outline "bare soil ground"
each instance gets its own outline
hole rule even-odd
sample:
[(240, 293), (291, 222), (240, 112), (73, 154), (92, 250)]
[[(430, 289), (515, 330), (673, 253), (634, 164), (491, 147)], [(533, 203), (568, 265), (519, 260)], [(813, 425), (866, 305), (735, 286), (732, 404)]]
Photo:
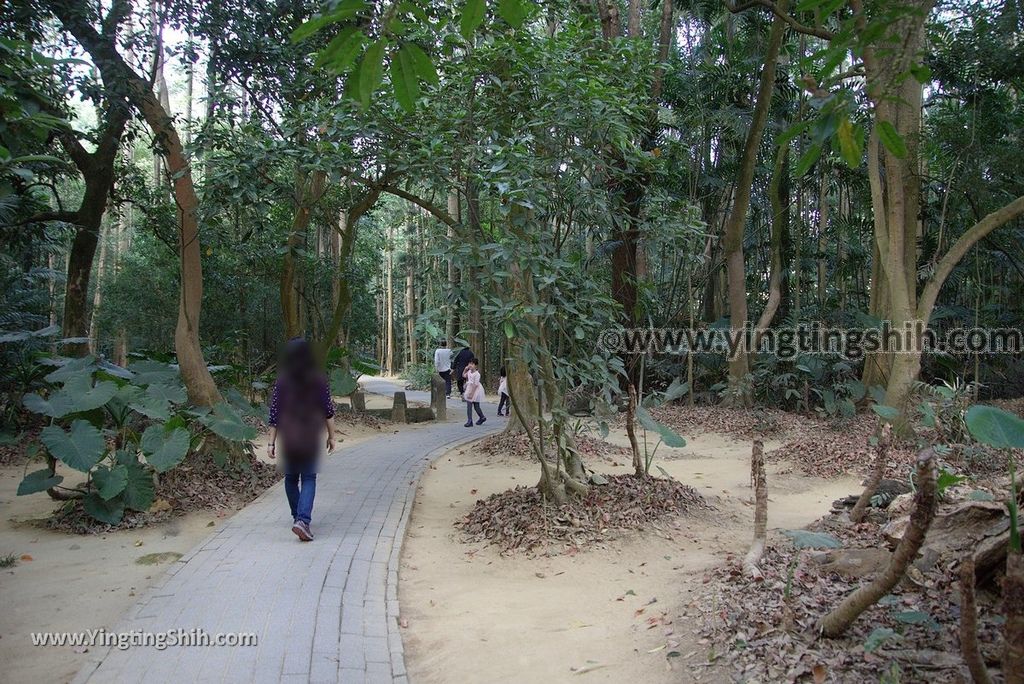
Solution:
[[(683, 682), (728, 680), (726, 670), (706, 658), (711, 641), (699, 631), (698, 613), (687, 605), (702, 592), (711, 570), (747, 548), (752, 529), (749, 455), (752, 442), (715, 433), (699, 433), (687, 430), (688, 447), (681, 449), (660, 448), (655, 462), (675, 478), (699, 491), (715, 509), (693, 508), (682, 515), (647, 524), (641, 532), (614, 531), (581, 545), (561, 541), (523, 553), (506, 553), (486, 540), (471, 541), (453, 525), (469, 513), (477, 500), (519, 485), (535, 485), (540, 468), (520, 454), (487, 452), (477, 447), (461, 447), (441, 457), (423, 476), (418, 490), (401, 563), (399, 593), (410, 679), (419, 682), (483, 681), (578, 681), (580, 675), (591, 681)], [(827, 513), (833, 500), (859, 490), (859, 479), (848, 474), (826, 479), (804, 475), (785, 462), (769, 464), (769, 528), (800, 528)], [(630, 473), (629, 458), (609, 456), (588, 460), (588, 464), (608, 476)], [(607, 439), (613, 447), (627, 444), (625, 433), (616, 429)]]

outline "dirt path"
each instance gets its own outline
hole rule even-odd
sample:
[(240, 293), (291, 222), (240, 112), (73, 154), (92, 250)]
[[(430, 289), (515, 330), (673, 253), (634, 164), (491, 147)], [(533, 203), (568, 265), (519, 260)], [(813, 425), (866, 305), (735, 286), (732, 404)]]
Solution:
[[(654, 682), (713, 681), (715, 676), (692, 664), (705, 661), (707, 647), (697, 642), (686, 619), (687, 595), (703, 582), (704, 571), (732, 554), (745, 552), (752, 530), (749, 482), (750, 443), (710, 434), (688, 438), (689, 446), (678, 450), (659, 449), (657, 463), (676, 478), (697, 488), (718, 507), (715, 511), (685, 518), (641, 534), (630, 534), (594, 550), (570, 556), (502, 557), (493, 548), (459, 542), (451, 523), (478, 499), (517, 485), (534, 485), (538, 467), (514, 456), (490, 457), (468, 448), (458, 448), (436, 462), (421, 478), (401, 564), (399, 591), (410, 680), (423, 683), (461, 681), (580, 681), (635, 681)], [(769, 465), (769, 528), (786, 529), (805, 525), (827, 511), (832, 501), (859, 488), (853, 477), (824, 480), (796, 475), (783, 464)], [(590, 464), (604, 473), (629, 472), (629, 467), (602, 462)], [(624, 435), (611, 435), (610, 441), (624, 443)]]

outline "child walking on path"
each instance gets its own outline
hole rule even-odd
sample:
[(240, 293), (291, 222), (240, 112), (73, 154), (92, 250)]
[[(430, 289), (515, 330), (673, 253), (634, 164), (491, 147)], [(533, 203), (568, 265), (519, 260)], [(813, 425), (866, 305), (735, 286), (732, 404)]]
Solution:
[(276, 458), (276, 441), (280, 436), (285, 476), (285, 490), (293, 521), (292, 532), (303, 541), (313, 541), (313, 535), (310, 529), (311, 517), (316, 488), (316, 479), (325, 425), (327, 434), (326, 445), (328, 451), (333, 451), (335, 444), (333, 418), (335, 411), (328, 383), (325, 377), (319, 370), (310, 344), (304, 338), (292, 338), (286, 345), (282, 354), (279, 374), (271, 393), (269, 423), (271, 427), (268, 454), (271, 459)]
[(468, 363), (464, 372), (465, 384), (464, 398), (467, 405), (467, 422), (464, 427), (473, 427), (473, 411), (475, 410), (479, 418), (476, 423), (477, 426), (487, 421), (480, 408), (480, 402), (484, 400), (484, 390), (481, 384), (480, 374), (477, 369), (478, 361), (474, 356)]
[(505, 367), (501, 367), (500, 372), (500, 378), (498, 387), (499, 399), (497, 413), (498, 417), (503, 415), (503, 407), (505, 411), (504, 415), (507, 416), (510, 409), (510, 401), (508, 393), (507, 380), (507, 375)]

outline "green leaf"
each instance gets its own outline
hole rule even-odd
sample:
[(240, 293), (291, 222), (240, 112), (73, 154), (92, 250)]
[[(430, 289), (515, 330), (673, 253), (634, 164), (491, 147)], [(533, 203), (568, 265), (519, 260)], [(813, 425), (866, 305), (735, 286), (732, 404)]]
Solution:
[(784, 530), (783, 534), (791, 539), (795, 547), (799, 549), (804, 548), (840, 548), (841, 544), (838, 539), (828, 533), (813, 532), (806, 530), (796, 529), (794, 530)]
[(932, 74), (931, 70), (927, 65), (921, 64), (912, 64), (909, 69), (911, 74), (917, 82), (923, 85), (930, 83), (932, 79)]
[(136, 461), (126, 465), (128, 475), (127, 482), (123, 495), (124, 506), (133, 510), (146, 511), (151, 507), (155, 496), (155, 489), (151, 472), (141, 464)]
[(63, 476), (55, 475), (51, 476), (49, 469), (42, 469), (28, 474), (23, 479), (18, 485), (17, 492), (19, 496), (32, 494), (44, 491), (59, 484), (64, 480)]
[(128, 370), (135, 374), (131, 383), (138, 385), (146, 385), (159, 384), (172, 385), (178, 382), (180, 377), (179, 371), (169, 364), (151, 360), (142, 360), (134, 363), (129, 366)]
[(60, 394), (69, 396), (72, 412), (85, 412), (101, 407), (117, 394), (118, 388), (116, 383), (108, 381), (102, 381), (92, 385), (92, 377), (85, 375), (77, 375), (68, 380), (62, 389)]
[(354, 62), (367, 39), (364, 33), (356, 27), (346, 27), (319, 53), (314, 66), (318, 68), (327, 66), (331, 72), (336, 74), (345, 73)]
[(400, 106), (408, 112), (413, 112), (417, 101), (420, 95), (419, 80), (416, 74), (412, 57), (403, 45), (392, 57), (390, 68), (391, 82), (397, 100)]
[(889, 628), (876, 628), (868, 636), (864, 643), (864, 650), (870, 653), (875, 651), (888, 640), (894, 637), (899, 638), (895, 631)]
[(359, 100), (364, 108), (369, 106), (372, 96), (382, 82), (383, 74), (383, 62), (387, 41), (383, 39), (378, 39), (366, 50), (359, 67), (359, 91)]
[(347, 371), (343, 369), (334, 369), (331, 374), (330, 379), (331, 393), (336, 396), (349, 396), (358, 389), (358, 384), (355, 378)]
[(147, 395), (136, 398), (128, 403), (130, 408), (152, 419), (164, 421), (170, 419), (170, 414), (167, 401), (159, 397), (153, 396)]
[(44, 379), (48, 382), (53, 383), (63, 383), (72, 378), (81, 375), (86, 375), (90, 377), (96, 369), (96, 356), (89, 355), (84, 357), (73, 359), (64, 364), (58, 369), (46, 375)]
[(891, 406), (876, 404), (872, 404), (871, 409), (886, 422), (894, 422), (900, 417), (900, 413), (899, 409)]
[(967, 497), (969, 500), (976, 501), (994, 501), (994, 496), (990, 493), (986, 491), (982, 490), (972, 490)]
[(523, 0), (499, 0), (498, 5), (498, 13), (508, 24), (514, 28), (520, 28), (525, 20), (527, 15), (527, 10), (522, 1)]
[(164, 425), (152, 425), (143, 432), (141, 443), (141, 447), (146, 457), (147, 463), (159, 473), (168, 471), (183, 461), (188, 452), (190, 444), (190, 433), (185, 428), (176, 428), (170, 431), (165, 430)]
[(219, 436), (230, 441), (244, 441), (254, 439), (256, 435), (256, 430), (243, 422), (234, 409), (227, 404), (222, 402), (213, 407), (213, 411), (203, 419), (203, 423), (213, 432)]
[(335, 9), (327, 14), (316, 16), (307, 21), (294, 30), (290, 36), (293, 43), (301, 42), (328, 25), (349, 19), (369, 6), (361, 0), (346, 0), (338, 5)]
[(40, 438), (52, 455), (70, 467), (83, 472), (87, 472), (97, 464), (106, 452), (106, 445), (102, 433), (86, 420), (75, 420), (72, 424), (70, 433), (64, 431), (61, 427), (54, 425), (47, 426), (40, 432)]
[(879, 135), (879, 138), (888, 151), (898, 158), (902, 159), (906, 157), (908, 152), (904, 141), (891, 122), (882, 120), (876, 123)]
[(59, 392), (54, 392), (48, 400), (38, 394), (34, 393), (25, 394), (22, 398), (22, 403), (27, 410), (54, 418), (60, 418), (72, 412), (73, 409), (70, 397)]
[(857, 168), (860, 164), (862, 153), (862, 135), (860, 141), (855, 133), (855, 128), (848, 118), (843, 118), (839, 125), (837, 132), (841, 155), (845, 163), (851, 168)]
[(917, 610), (900, 611), (893, 615), (893, 619), (904, 624), (934, 624), (933, 620), (929, 614), (925, 612)]
[(974, 405), (967, 411), (965, 422), (969, 431), (974, 438), (981, 442), (997, 448), (1024, 448), (1024, 420), (1004, 410), (989, 406), (979, 405)]
[(959, 476), (944, 468), (941, 469), (936, 481), (936, 485), (937, 493), (941, 495), (947, 489), (967, 480), (967, 477)]
[(504, 333), (507, 339), (513, 339), (516, 333), (516, 329), (514, 323), (508, 319), (503, 322), (503, 327)]
[(83, 507), (86, 513), (97, 521), (111, 525), (116, 525), (122, 520), (125, 506), (122, 498), (115, 498), (109, 501), (105, 500), (96, 492), (90, 492), (83, 498)]
[(146, 389), (146, 395), (156, 400), (157, 399), (174, 404), (181, 404), (185, 402), (187, 398), (186, 392), (183, 386), (175, 384), (156, 383), (158, 384), (150, 384)]
[(638, 420), (644, 428), (658, 434), (666, 446), (676, 448), (686, 447), (686, 440), (670, 428), (656, 421), (647, 410), (642, 406), (638, 406), (636, 413)]
[(467, 0), (460, 19), (460, 32), (466, 40), (470, 40), (477, 29), (483, 22), (486, 12), (486, 4), (485, 0)]
[(403, 46), (403, 50), (407, 52), (412, 60), (415, 72), (422, 81), (437, 85), (440, 81), (435, 67), (431, 59), (424, 50), (414, 43), (408, 43)]
[(819, 158), (822, 150), (821, 143), (814, 143), (807, 148), (801, 156), (797, 164), (794, 172), (797, 177), (801, 177), (806, 174)]
[(605, 477), (596, 472), (590, 474), (589, 480), (591, 484), (598, 485), (607, 485), (608, 481)]
[(97, 488), (97, 492), (104, 501), (108, 501), (123, 492), (127, 484), (128, 470), (124, 465), (116, 465), (110, 469), (103, 467), (97, 468), (92, 474), (93, 481)]
[(688, 382), (682, 381), (678, 378), (674, 378), (667, 389), (665, 390), (664, 397), (664, 402), (670, 402), (687, 395), (690, 390)]

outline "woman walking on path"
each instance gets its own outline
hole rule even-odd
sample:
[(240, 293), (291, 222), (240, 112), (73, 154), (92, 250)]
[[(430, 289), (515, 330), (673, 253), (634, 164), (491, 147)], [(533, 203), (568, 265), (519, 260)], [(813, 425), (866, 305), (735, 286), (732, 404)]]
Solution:
[(467, 404), (467, 422), (464, 427), (473, 427), (473, 414), (474, 408), (479, 418), (475, 425), (480, 425), (486, 421), (480, 407), (480, 402), (484, 400), (484, 390), (480, 380), (480, 374), (477, 370), (478, 361), (474, 356), (468, 363), (464, 372), (465, 380), (465, 389), (464, 398)]
[(304, 338), (292, 338), (286, 345), (282, 354), (279, 374), (271, 393), (269, 423), (271, 427), (268, 454), (271, 459), (276, 458), (276, 441), (280, 436), (285, 477), (285, 489), (293, 521), (292, 532), (303, 541), (313, 541), (313, 535), (310, 529), (311, 517), (316, 488), (316, 479), (325, 425), (327, 434), (326, 442), (327, 450), (332, 451), (335, 445), (333, 417), (336, 412), (326, 378), (319, 370), (310, 344)]

